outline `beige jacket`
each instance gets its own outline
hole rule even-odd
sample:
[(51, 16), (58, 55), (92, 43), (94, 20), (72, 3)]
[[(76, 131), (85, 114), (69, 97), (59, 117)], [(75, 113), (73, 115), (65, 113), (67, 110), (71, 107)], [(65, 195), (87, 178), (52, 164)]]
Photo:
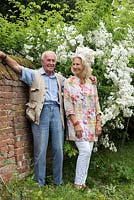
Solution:
[[(26, 111), (26, 115), (28, 119), (36, 124), (39, 124), (40, 120), (40, 116), (43, 106), (46, 93), (46, 87), (43, 75), (42, 76), (38, 69), (35, 73), (35, 75), (33, 83), (31, 87), (30, 86), (29, 102), (25, 105), (27, 106)], [(63, 100), (62, 84), (62, 80), (64, 79), (62, 75), (56, 73), (57, 82), (58, 82), (59, 91), (59, 95), (60, 111), (63, 127), (64, 129), (64, 117)]]

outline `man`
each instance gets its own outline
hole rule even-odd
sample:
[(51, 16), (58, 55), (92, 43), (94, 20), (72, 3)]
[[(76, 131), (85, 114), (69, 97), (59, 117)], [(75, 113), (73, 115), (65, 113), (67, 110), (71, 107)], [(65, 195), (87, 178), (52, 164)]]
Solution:
[(26, 83), (30, 88), (30, 92), (29, 103), (27, 103), (26, 113), (28, 117), (31, 121), (31, 124), (34, 142), (34, 169), (35, 179), (38, 183), (40, 187), (46, 184), (46, 156), (48, 144), (49, 136), (51, 136), (52, 145), (53, 165), (53, 180), (56, 185), (59, 185), (63, 183), (62, 177), (63, 157), (63, 135), (64, 123), (62, 93), (62, 88), (64, 81), (64, 77), (54, 72), (55, 67), (56, 63), (56, 54), (52, 51), (47, 51), (42, 54), (41, 61), (42, 67), (38, 70), (29, 69), (24, 67), (20, 65), (13, 59), (5, 54), (4, 52), (0, 51), (0, 58), (6, 62), (15, 72), (19, 74), (20, 80)]

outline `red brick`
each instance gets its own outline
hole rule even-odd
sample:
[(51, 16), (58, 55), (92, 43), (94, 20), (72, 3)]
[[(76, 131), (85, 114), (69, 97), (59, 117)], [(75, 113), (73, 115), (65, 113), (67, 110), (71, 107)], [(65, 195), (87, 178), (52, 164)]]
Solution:
[(10, 180), (13, 174), (12, 172), (4, 174), (3, 173), (2, 177), (5, 183), (7, 184)]
[(0, 149), (3, 149), (1, 148), (7, 146), (7, 141), (5, 140), (1, 141), (0, 142)]
[(17, 143), (16, 141), (14, 147), (17, 148), (24, 147), (24, 141), (18, 141)]
[(12, 164), (13, 165), (7, 165), (0, 168), (0, 174), (5, 174), (6, 173), (13, 172), (13, 171), (16, 167), (16, 166)]
[[(14, 131), (13, 127), (7, 127), (0, 130), (0, 132), (1, 136), (0, 134), (0, 142), (2, 139), (5, 140), (5, 137), (11, 137), (12, 139), (13, 136), (12, 137), (9, 135), (13, 135), (13, 132)], [(1, 126), (1, 128), (2, 128), (2, 127)]]
[(9, 158), (14, 156), (14, 151), (9, 151), (8, 155), (7, 153), (7, 158)]
[(24, 151), (24, 148), (17, 148), (14, 150), (15, 154), (16, 155), (23, 155)]

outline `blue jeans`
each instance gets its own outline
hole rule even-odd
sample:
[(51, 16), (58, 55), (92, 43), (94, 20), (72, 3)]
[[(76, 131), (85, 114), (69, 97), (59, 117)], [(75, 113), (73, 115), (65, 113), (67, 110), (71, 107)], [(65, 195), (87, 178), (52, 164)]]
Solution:
[(62, 180), (63, 160), (63, 129), (60, 112), (59, 105), (52, 103), (54, 104), (44, 105), (42, 110), (40, 120), (40, 125), (32, 124), (32, 129), (34, 141), (34, 167), (35, 179), (38, 183), (41, 186), (45, 185), (46, 173), (46, 156), (49, 138), (49, 134), (51, 134), (52, 145), (53, 165), (53, 180), (56, 185), (62, 184)]

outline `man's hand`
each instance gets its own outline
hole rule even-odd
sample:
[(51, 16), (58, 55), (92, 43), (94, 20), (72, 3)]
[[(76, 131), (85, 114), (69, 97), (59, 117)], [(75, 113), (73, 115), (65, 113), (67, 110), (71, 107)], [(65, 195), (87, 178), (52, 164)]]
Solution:
[(3, 60), (5, 60), (7, 56), (3, 51), (0, 51), (0, 58)]
[(97, 80), (96, 76), (92, 76), (94, 75), (90, 76), (90, 80), (92, 81), (92, 84), (97, 84)]
[(22, 69), (23, 67), (17, 63), (17, 61), (12, 58), (4, 53), (3, 51), (0, 51), (0, 57), (4, 62), (5, 60), (6, 64), (10, 66), (16, 73), (21, 74), (22, 73)]

